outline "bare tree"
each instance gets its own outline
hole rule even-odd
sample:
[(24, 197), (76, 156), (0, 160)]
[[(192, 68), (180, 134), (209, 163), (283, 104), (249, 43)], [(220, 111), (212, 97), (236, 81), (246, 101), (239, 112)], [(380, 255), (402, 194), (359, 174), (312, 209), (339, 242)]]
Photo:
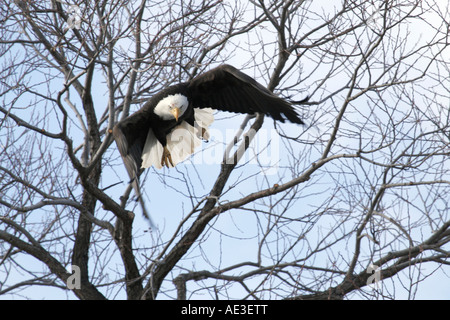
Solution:
[[(449, 8), (445, 1), (387, 0), (333, 2), (333, 6), (315, 1), (144, 1), (59, 1), (1, 1), (0, 149), (0, 292), (3, 296), (39, 298), (46, 295), (32, 290), (38, 286), (50, 287), (48, 292), (86, 299), (231, 299), (319, 299), (416, 297), (422, 282), (439, 275), (448, 266), (450, 250), (450, 113)], [(297, 107), (307, 125), (275, 124), (259, 115), (255, 117), (217, 113), (211, 141), (190, 159), (173, 169), (147, 169), (141, 182), (145, 200), (159, 228), (151, 231), (142, 216), (111, 134), (114, 124), (139, 108), (149, 97), (168, 85), (183, 81), (224, 62), (235, 65), (281, 96), (295, 103), (309, 95), (309, 103)]]

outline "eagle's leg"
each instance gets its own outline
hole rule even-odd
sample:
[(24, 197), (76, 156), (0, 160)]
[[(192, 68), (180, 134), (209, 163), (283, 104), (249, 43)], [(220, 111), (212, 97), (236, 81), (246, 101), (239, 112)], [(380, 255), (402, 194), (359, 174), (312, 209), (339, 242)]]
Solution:
[(164, 146), (163, 151), (161, 162), (161, 166), (165, 166), (169, 167), (169, 162), (171, 166), (174, 167), (172, 160), (171, 154), (170, 153), (166, 146)]

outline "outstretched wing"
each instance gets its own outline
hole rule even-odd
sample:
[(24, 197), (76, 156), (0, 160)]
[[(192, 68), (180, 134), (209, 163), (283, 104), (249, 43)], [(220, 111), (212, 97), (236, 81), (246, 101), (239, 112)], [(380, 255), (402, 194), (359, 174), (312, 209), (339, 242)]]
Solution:
[(245, 113), (252, 114), (257, 112), (266, 114), (279, 121), (284, 122), (286, 119), (294, 123), (304, 124), (291, 104), (277, 96), (264, 87), (252, 78), (233, 67), (229, 65), (222, 65), (203, 74), (198, 76), (189, 82), (188, 87), (194, 107), (201, 108), (209, 107), (220, 110), (238, 113)]
[(130, 182), (140, 203), (145, 217), (149, 220), (151, 228), (154, 230), (155, 226), (151, 218), (146, 209), (140, 190), (139, 178), (143, 170), (141, 169), (142, 159), (142, 154), (148, 130), (152, 130), (145, 123), (146, 121), (144, 113), (140, 112), (136, 112), (136, 113), (116, 124), (113, 129), (113, 135), (119, 151), (121, 155), (130, 178)]

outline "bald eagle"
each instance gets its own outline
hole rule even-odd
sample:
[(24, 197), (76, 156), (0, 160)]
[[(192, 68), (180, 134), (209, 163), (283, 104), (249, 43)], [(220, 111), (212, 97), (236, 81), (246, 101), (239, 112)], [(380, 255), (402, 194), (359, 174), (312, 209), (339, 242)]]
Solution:
[(277, 96), (250, 77), (230, 65), (221, 65), (186, 82), (167, 87), (148, 100), (141, 109), (116, 124), (113, 129), (113, 135), (136, 193), (141, 202), (145, 215), (148, 216), (140, 194), (138, 180), (143, 169), (153, 166), (157, 168), (168, 167), (174, 167), (193, 153), (195, 148), (201, 144), (201, 140), (209, 140), (209, 127), (214, 120), (213, 109), (230, 112), (247, 114), (262, 113), (269, 116), (278, 121), (284, 122), (287, 118), (291, 123), (304, 124), (291, 104)]

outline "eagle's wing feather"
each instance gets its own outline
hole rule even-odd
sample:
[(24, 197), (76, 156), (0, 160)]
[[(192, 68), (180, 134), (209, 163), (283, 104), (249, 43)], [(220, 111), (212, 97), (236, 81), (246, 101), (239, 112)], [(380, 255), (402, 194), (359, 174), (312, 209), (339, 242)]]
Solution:
[(291, 104), (274, 94), (260, 84), (252, 78), (233, 67), (228, 65), (222, 65), (198, 76), (189, 82), (188, 87), (194, 107), (201, 108), (209, 107), (220, 110), (238, 113), (245, 113), (252, 114), (257, 112), (266, 114), (279, 121), (284, 122), (286, 119), (294, 123), (304, 124)]
[[(144, 114), (138, 112), (116, 124), (113, 129), (113, 135), (129, 176), (131, 184), (141, 205), (144, 215), (149, 221), (151, 228), (154, 230), (155, 226), (145, 206), (140, 189), (139, 178), (143, 170), (141, 169), (142, 159), (142, 154), (148, 131), (152, 129), (142, 124), (145, 119)], [(146, 127), (146, 131), (142, 129)]]

